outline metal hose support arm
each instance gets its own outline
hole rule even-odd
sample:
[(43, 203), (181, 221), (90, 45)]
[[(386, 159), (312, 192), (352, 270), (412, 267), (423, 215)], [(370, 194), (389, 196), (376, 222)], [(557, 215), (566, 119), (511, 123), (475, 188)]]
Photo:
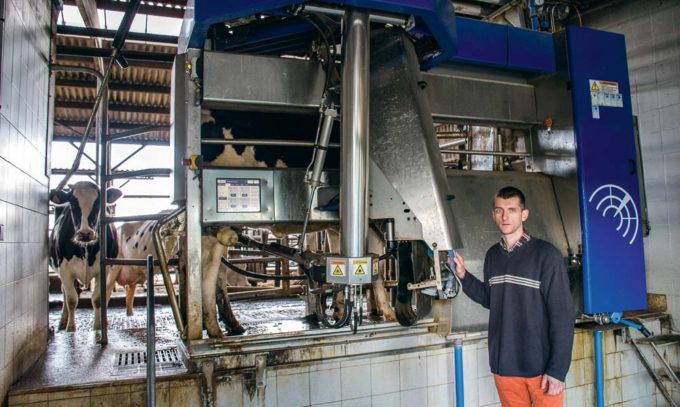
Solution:
[[(176, 326), (182, 336), (184, 333), (185, 324), (182, 319), (173, 284), (171, 280), (168, 265), (168, 259), (163, 246), (160, 234), (161, 228), (184, 212), (186, 208), (182, 207), (171, 213), (166, 217), (158, 221), (153, 231), (153, 241), (155, 249), (159, 259), (159, 263), (172, 312), (175, 320)], [(153, 276), (149, 274), (149, 280), (152, 280)]]

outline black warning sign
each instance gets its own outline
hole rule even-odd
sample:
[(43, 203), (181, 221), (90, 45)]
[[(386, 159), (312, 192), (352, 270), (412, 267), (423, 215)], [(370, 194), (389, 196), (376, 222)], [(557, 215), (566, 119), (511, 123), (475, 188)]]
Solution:
[(360, 263), (357, 268), (356, 267), (354, 275), (366, 275), (366, 273), (362, 265)]

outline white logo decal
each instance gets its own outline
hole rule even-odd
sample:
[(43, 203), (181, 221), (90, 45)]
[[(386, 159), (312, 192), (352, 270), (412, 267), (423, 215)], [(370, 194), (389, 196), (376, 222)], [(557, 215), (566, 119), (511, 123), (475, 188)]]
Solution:
[(594, 198), (599, 194), (602, 198), (597, 203), (595, 208), (597, 212), (604, 206), (602, 210), (602, 217), (606, 216), (609, 211), (613, 211), (612, 216), (619, 219), (619, 223), (615, 230), (620, 231), (625, 227), (622, 232), (622, 237), (626, 238), (631, 233), (633, 234), (628, 243), (632, 245), (637, 236), (639, 223), (638, 210), (631, 196), (626, 190), (619, 186), (614, 184), (605, 184), (596, 189), (591, 195), (588, 203), (592, 203)]

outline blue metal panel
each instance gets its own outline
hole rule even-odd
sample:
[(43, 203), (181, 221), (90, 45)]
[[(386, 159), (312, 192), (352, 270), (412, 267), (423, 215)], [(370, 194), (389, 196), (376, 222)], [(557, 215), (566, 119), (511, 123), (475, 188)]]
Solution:
[(524, 29), (509, 27), (508, 32), (508, 60), (507, 67), (511, 69), (524, 70), (542, 72), (556, 72), (556, 67), (555, 48), (552, 34)]
[(459, 17), (456, 23), (458, 38), (458, 52), (450, 59), (457, 62), (544, 73), (554, 73), (556, 69), (556, 63), (554, 42), (551, 34), (490, 23)]
[[(440, 53), (428, 57), (422, 64), (425, 69), (431, 67), (444, 60), (449, 59), (456, 49), (456, 20), (453, 6), (449, 0), (328, 0), (332, 3), (371, 10), (408, 15), (414, 15), (425, 23), (431, 35), (435, 38), (441, 49)], [(213, 24), (249, 15), (276, 10), (304, 2), (292, 0), (232, 0), (228, 1), (200, 0), (189, 0), (182, 30), (179, 52), (185, 52), (186, 48), (202, 48), (209, 28)]]
[[(414, 31), (432, 36), (437, 42), (440, 48), (438, 53), (424, 57), (420, 68), (426, 70), (446, 60), (512, 69), (548, 73), (555, 73), (555, 53), (552, 35), (535, 31), (519, 29), (470, 19), (456, 18), (452, 4), (449, 0), (326, 0), (341, 6), (354, 7), (383, 12), (415, 16), (418, 24)], [(229, 1), (189, 0), (181, 35), (179, 52), (185, 52), (187, 47), (202, 49), (209, 27), (213, 24), (258, 13), (282, 11), (288, 7), (302, 2), (293, 0), (233, 0)]]
[[(587, 313), (596, 313), (646, 309), (646, 288), (638, 178), (635, 173), (636, 161), (629, 82), (624, 36), (617, 34), (569, 26), (567, 33), (567, 40), (575, 132), (577, 143), (577, 161), (583, 244), (584, 308)], [(612, 97), (616, 89), (620, 95)], [(608, 91), (610, 96), (603, 97)]]
[(451, 59), (457, 62), (470, 63), (489, 66), (505, 67), (508, 59), (508, 29), (505, 25), (485, 23), (475, 20), (464, 18), (457, 18), (458, 52)]

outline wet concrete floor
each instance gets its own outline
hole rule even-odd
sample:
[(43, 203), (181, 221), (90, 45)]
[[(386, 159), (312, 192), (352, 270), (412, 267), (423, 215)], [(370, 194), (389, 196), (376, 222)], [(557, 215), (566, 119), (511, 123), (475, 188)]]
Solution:
[[(124, 308), (111, 306), (108, 311), (108, 345), (104, 346), (97, 343), (93, 323), (93, 309), (80, 307), (76, 312), (77, 332), (58, 331), (61, 309), (53, 308), (49, 314), (49, 324), (52, 334), (46, 351), (30, 371), (13, 386), (12, 390), (42, 389), (52, 387), (116, 381), (144, 377), (146, 373), (146, 364), (136, 362), (143, 362), (146, 349), (146, 307), (134, 307), (134, 316), (128, 317)], [(267, 333), (290, 333), (313, 329), (326, 329), (305, 320), (306, 313), (305, 302), (302, 298), (286, 298), (288, 299), (232, 301), (232, 305), (235, 313), (246, 330), (246, 335), (257, 335)], [(156, 344), (157, 376), (182, 374), (186, 371), (177, 349), (180, 339), (170, 307), (166, 305), (156, 305)]]

